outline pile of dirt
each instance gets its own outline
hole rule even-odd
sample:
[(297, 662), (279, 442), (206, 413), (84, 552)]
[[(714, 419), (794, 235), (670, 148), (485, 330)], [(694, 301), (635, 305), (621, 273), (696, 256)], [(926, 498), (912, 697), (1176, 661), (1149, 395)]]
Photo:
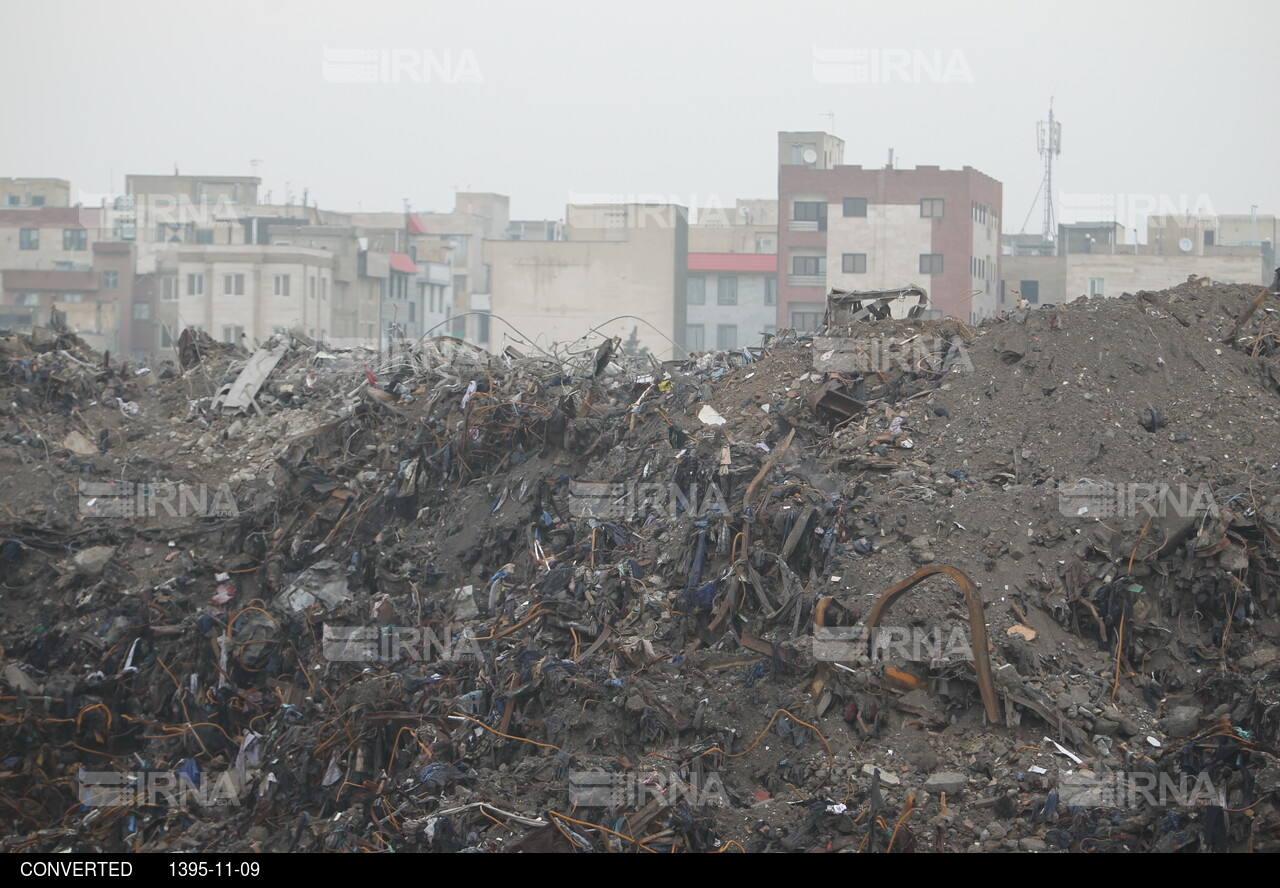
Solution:
[[(376, 352), (339, 352), (300, 338), (287, 343), (244, 414), (222, 409), (227, 385), (252, 378), (257, 356), (205, 343), (187, 369), (118, 363), (57, 337), (3, 337), (1, 527), (0, 797), (8, 850), (403, 851), (1275, 850), (1280, 844), (1280, 662), (1275, 575), (1280, 531), (1276, 298), (1249, 287), (1192, 286), (1023, 312), (973, 328), (951, 321), (882, 321), (666, 365), (622, 354), (616, 341), (577, 354), (537, 349), (491, 356), (447, 338)], [(181, 791), (154, 788), (154, 775), (173, 776)]]

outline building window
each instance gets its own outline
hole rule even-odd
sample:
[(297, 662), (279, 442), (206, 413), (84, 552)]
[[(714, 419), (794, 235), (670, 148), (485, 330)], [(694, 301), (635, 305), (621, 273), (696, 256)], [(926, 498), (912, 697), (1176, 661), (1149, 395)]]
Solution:
[(758, 236), (756, 242), (756, 253), (761, 254), (770, 254), (775, 253), (774, 241), (772, 237)]
[(1089, 278), (1089, 295), (1092, 297), (1104, 295), (1105, 278)]
[(842, 273), (866, 273), (867, 269), (867, 257), (865, 253), (846, 253), (842, 255)]
[(717, 348), (721, 350), (733, 349), (737, 347), (737, 325), (727, 324), (721, 324), (717, 326)]
[(865, 217), (868, 215), (867, 210), (867, 199), (862, 197), (847, 197), (843, 199), (843, 215), (846, 217)]
[(178, 297), (177, 276), (167, 275), (160, 278), (161, 292), (161, 299), (165, 301), (175, 301)]
[(39, 292), (24, 292), (18, 294), (16, 304), (22, 306), (38, 306), (40, 303)]
[(69, 251), (82, 251), (87, 249), (87, 232), (83, 229), (63, 229), (63, 249)]
[(919, 271), (923, 274), (939, 274), (943, 273), (943, 254), (920, 254), (919, 263)]
[(722, 275), (717, 278), (717, 293), (719, 305), (738, 305), (738, 280), (736, 276), (728, 276)]
[(156, 238), (157, 242), (182, 243), (184, 238), (180, 236), (183, 227), (178, 223), (161, 222), (157, 224)]
[(244, 274), (239, 273), (233, 274), (224, 274), (224, 295), (244, 295)]
[(791, 326), (798, 332), (811, 332), (817, 329), (821, 321), (821, 312), (817, 311), (793, 311), (791, 314)]
[(243, 327), (238, 325), (224, 325), (223, 330), (223, 341), (229, 343), (238, 343), (243, 333)]
[(150, 319), (150, 303), (141, 301), (133, 303), (133, 318), (136, 320), (146, 320)]
[(34, 207), (43, 207), (45, 204), (45, 197), (37, 195), (31, 198), (31, 205)]
[(1030, 304), (1038, 304), (1038, 280), (1022, 280), (1020, 283), (1020, 294), (1023, 301)]
[(793, 221), (810, 221), (818, 223), (818, 230), (825, 230), (827, 217), (827, 205), (825, 201), (795, 201), (793, 211)]
[(39, 228), (22, 228), (20, 231), (20, 250), (39, 250)]
[(119, 286), (119, 275), (118, 271), (112, 270), (105, 270), (101, 272), (100, 281), (100, 288), (104, 290), (116, 290)]
[(793, 256), (793, 265), (792, 274), (798, 276), (822, 276), (826, 274), (826, 258), (822, 256)]
[(8, 194), (6, 197), (6, 202), (8, 206), (21, 206), (21, 196), (16, 194)]
[(921, 217), (930, 218), (942, 218), (944, 214), (944, 200), (937, 198), (926, 198), (921, 200)]
[(189, 273), (187, 276), (187, 295), (192, 296), (203, 296), (203, 273)]
[(777, 287), (778, 283), (776, 277), (765, 277), (765, 284), (764, 305), (769, 306), (776, 305), (777, 299)]
[(66, 303), (83, 303), (83, 294), (79, 293), (64, 293), (58, 301)]
[[(316, 279), (314, 275), (309, 277), (309, 297), (314, 300), (316, 296)], [(394, 299), (394, 292), (393, 297)]]
[(415, 315), (416, 304), (413, 300), (408, 303), (408, 321), (412, 324), (416, 319)]
[(689, 351), (700, 351), (705, 349), (705, 329), (703, 324), (692, 324), (686, 326), (685, 344)]
[(691, 276), (687, 278), (687, 304), (692, 305), (701, 305), (705, 304), (705, 277), (699, 276)]
[(320, 297), (322, 301), (327, 300), (328, 294), (327, 279), (322, 277), (320, 280)]
[(1205, 230), (1203, 233), (1203, 240), (1204, 246), (1213, 246), (1215, 243), (1215, 232), (1212, 230)]
[(477, 317), (477, 340), (485, 344), (489, 341), (490, 333), (490, 318), (487, 312), (480, 312)]
[(195, 242), (197, 245), (204, 244), (214, 244), (214, 231), (211, 229), (197, 229), (195, 232)]
[(286, 274), (274, 274), (273, 295), (280, 297), (286, 297), (290, 295), (290, 275)]

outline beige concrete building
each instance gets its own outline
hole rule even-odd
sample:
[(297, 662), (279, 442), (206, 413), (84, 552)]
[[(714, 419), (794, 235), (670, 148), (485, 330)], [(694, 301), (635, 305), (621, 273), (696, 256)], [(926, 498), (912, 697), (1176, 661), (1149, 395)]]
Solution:
[(697, 208), (696, 220), (689, 225), (689, 252), (694, 253), (732, 253), (777, 254), (778, 203), (776, 199), (760, 199), (748, 200), (738, 199), (732, 207), (716, 205)]
[(551, 342), (599, 343), (601, 337), (621, 336), (625, 342), (634, 331), (641, 345), (661, 359), (685, 356), (688, 223), (686, 208), (667, 204), (569, 205), (566, 214), (566, 241), (485, 241), (484, 253), (489, 269), (492, 313), (508, 321), (515, 331), (496, 321), (477, 342), (494, 351), (506, 344), (520, 345), (525, 335), (544, 347)]
[(92, 261), (71, 269), (9, 269), (4, 272), (0, 300), (0, 327), (50, 325), (54, 311), (62, 313), (68, 327), (94, 348), (143, 360), (158, 348), (159, 333), (151, 289), (135, 275), (135, 251), (133, 245), (124, 243), (96, 242), (91, 253)]
[(138, 247), (138, 270), (142, 273), (154, 273), (161, 254), (189, 245), (239, 245), (248, 242), (246, 221), (250, 215), (250, 208), (257, 204), (260, 178), (251, 176), (195, 176), (175, 175), (127, 175), (124, 195), (100, 195), (96, 205), (104, 211), (103, 229), (111, 231), (114, 239), (135, 242)]
[(1261, 280), (1259, 250), (1243, 248), (1232, 250), (1224, 248), (1213, 255), (1169, 256), (1135, 252), (1133, 245), (1126, 245), (1113, 253), (1081, 253), (1062, 256), (1007, 255), (1002, 258), (1001, 305), (1005, 311), (1016, 307), (1018, 296), (1033, 304), (1061, 304), (1082, 296), (1115, 296), (1147, 290), (1160, 290), (1183, 283), (1192, 275), (1209, 277), (1216, 281), (1257, 284), (1270, 282)]
[(0, 177), (0, 208), (37, 208), (46, 207), (65, 208), (71, 206), (70, 197), (70, 184), (68, 180), (53, 178), (12, 178)]
[(1259, 273), (1269, 284), (1277, 261), (1276, 245), (1280, 236), (1280, 221), (1272, 214), (1245, 214), (1241, 215), (1163, 215), (1148, 218), (1146, 251), (1164, 256), (1199, 257), (1224, 259), (1239, 255), (1240, 248), (1254, 248), (1259, 262)]
[(32, 209), (0, 209), (0, 277), (6, 269), (86, 270), (92, 265), (92, 247), (100, 238), (96, 213), (63, 207), (45, 207)]
[(204, 330), (215, 339), (254, 347), (274, 333), (297, 328), (310, 337), (327, 340), (335, 330), (334, 270), (337, 263), (332, 252), (321, 248), (262, 245), (186, 245), (166, 252), (157, 275), (159, 283), (159, 318), (164, 328), (162, 345), (171, 348), (181, 330), (189, 326)]
[(1020, 297), (1031, 304), (1059, 304), (1083, 296), (1112, 296), (1173, 287), (1194, 275), (1229, 283), (1270, 284), (1273, 273), (1273, 242), (1261, 237), (1257, 242), (1223, 243), (1219, 232), (1234, 236), (1265, 233), (1272, 217), (1162, 217), (1149, 218), (1147, 244), (1125, 243), (1126, 229), (1114, 222), (1083, 222), (1059, 225), (1057, 240), (1048, 241), (1037, 235), (1006, 235), (1002, 260), (999, 305), (1002, 312), (1015, 308)]

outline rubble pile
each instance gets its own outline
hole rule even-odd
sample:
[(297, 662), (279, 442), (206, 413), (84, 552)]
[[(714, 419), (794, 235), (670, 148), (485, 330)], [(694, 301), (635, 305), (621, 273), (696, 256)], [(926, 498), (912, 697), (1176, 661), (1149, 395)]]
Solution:
[(1255, 287), (1189, 284), (1166, 291), (1024, 311), (982, 325), (844, 312), (817, 337), (769, 336), (763, 346), (662, 364), (610, 341), (577, 351), (520, 346), (492, 355), (447, 336), (377, 352), (335, 350), (294, 333), (247, 351), (185, 334), (177, 364), (148, 367), (91, 352), (65, 333), (0, 334), (0, 536), (0, 806), (6, 851), (1081, 851), (1280, 850), (1280, 587), (1280, 464), (1277, 299)]

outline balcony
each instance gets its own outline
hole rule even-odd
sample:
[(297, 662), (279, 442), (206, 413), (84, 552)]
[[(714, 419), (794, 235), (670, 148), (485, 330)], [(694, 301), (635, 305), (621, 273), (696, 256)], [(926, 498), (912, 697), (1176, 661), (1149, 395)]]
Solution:
[(788, 274), (786, 283), (790, 286), (803, 286), (826, 287), (826, 275), (804, 275)]
[(816, 232), (820, 230), (819, 225), (821, 224), (816, 220), (797, 220), (793, 219), (788, 221), (788, 231), (795, 232)]

